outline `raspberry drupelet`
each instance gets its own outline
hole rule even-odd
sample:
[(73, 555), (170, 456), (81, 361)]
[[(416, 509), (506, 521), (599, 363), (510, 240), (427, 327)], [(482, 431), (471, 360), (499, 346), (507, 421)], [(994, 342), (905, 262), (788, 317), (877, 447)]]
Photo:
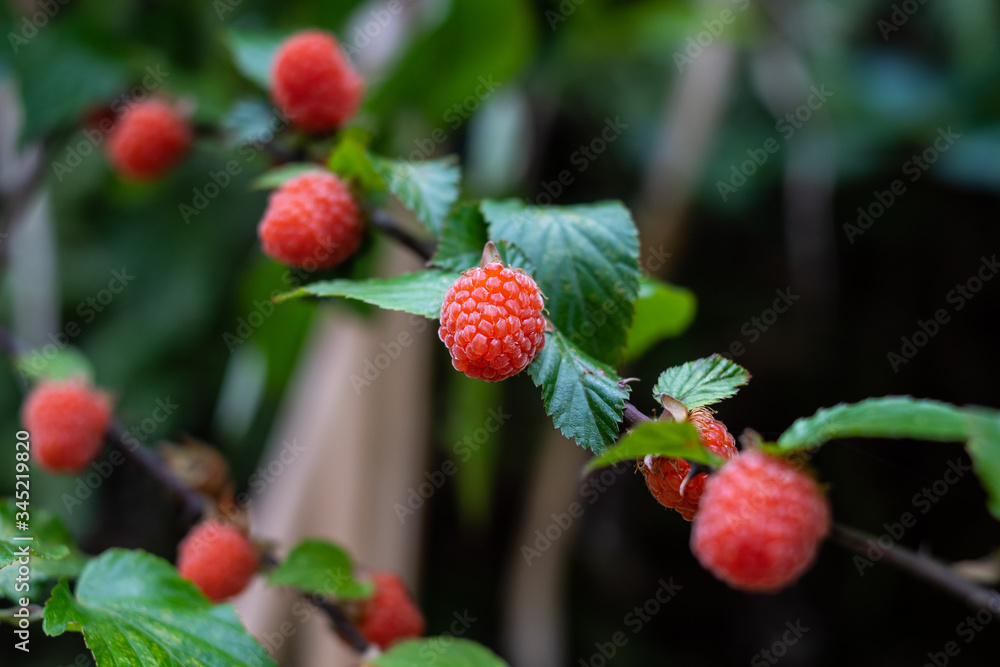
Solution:
[(758, 450), (749, 450), (727, 463), (709, 479), (692, 529), (691, 550), (704, 567), (734, 588), (755, 592), (772, 592), (782, 589), (800, 577), (814, 561), (819, 545), (829, 531), (831, 522), (829, 504), (821, 488), (811, 476), (786, 460)]
[(441, 311), (439, 336), (450, 352), (454, 368), (473, 378), (492, 382), (503, 380), (520, 372), (532, 361), (544, 346), (546, 324), (542, 294), (534, 280), (525, 272), (505, 267), (498, 261), (465, 272), (447, 292)]
[[(690, 469), (690, 464), (682, 459), (666, 457), (648, 457), (640, 463), (640, 468), (651, 494), (665, 507), (677, 510), (685, 520), (691, 521), (696, 514), (705, 483), (709, 476), (707, 473), (699, 473), (689, 480), (682, 494), (681, 487)], [(699, 408), (691, 411), (687, 417), (695, 427), (703, 444), (715, 454), (727, 460), (735, 457), (737, 453), (735, 440), (722, 423), (714, 418), (710, 410)]]
[(181, 576), (195, 584), (212, 602), (219, 602), (240, 593), (246, 586), (259, 567), (260, 557), (254, 546), (238, 527), (216, 520), (210, 520), (202, 523), (191, 530), (178, 547), (177, 568)]
[(362, 241), (364, 230), (360, 211), (348, 186), (332, 173), (317, 170), (304, 173), (289, 180), (271, 195), (264, 216), (259, 225), (258, 230), (264, 253), (276, 260), (288, 265), (313, 270), (332, 267), (350, 258), (358, 249)]
[(364, 81), (355, 71), (341, 50), (335, 38), (327, 33), (317, 30), (309, 30), (295, 34), (283, 43), (276, 54), (272, 70), (272, 97), (276, 105), (298, 126), (310, 132), (322, 132), (336, 129), (356, 114), (362, 99), (364, 88)]
[(116, 121), (107, 146), (108, 157), (117, 172), (126, 178), (134, 180), (152, 180), (172, 169), (183, 157), (191, 142), (191, 132), (188, 122), (175, 108), (164, 101), (155, 98), (138, 103), (128, 110)]
[(375, 587), (374, 596), (364, 604), (359, 630), (366, 639), (384, 649), (403, 639), (419, 637), (423, 634), (425, 626), (424, 617), (413, 601), (403, 581), (397, 574), (390, 572), (376, 572), (372, 576)]
[(82, 380), (43, 381), (33, 388), (22, 407), (22, 423), (31, 436), (33, 458), (45, 469), (53, 473), (70, 474), (80, 473), (90, 465), (102, 450), (105, 436), (111, 420), (111, 402), (106, 395), (95, 390)]

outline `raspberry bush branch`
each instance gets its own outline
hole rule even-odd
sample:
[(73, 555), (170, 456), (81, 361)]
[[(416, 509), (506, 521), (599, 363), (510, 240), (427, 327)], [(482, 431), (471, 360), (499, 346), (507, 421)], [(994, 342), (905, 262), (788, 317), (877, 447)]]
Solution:
[[(266, 548), (253, 545), (227, 524), (210, 521), (198, 525), (180, 545), (178, 567), (182, 575), (193, 581), (214, 601), (221, 601), (241, 591), (258, 568), (257, 563), (262, 563), (273, 569), (280, 563)], [(136, 442), (117, 418), (110, 417), (101, 440), (115, 448), (142, 468), (168, 491), (180, 499), (185, 523), (191, 525), (208, 512), (218, 513), (219, 509), (210, 507), (210, 498), (178, 476), (168, 463), (155, 451)], [(360, 655), (372, 655), (372, 645), (350, 619), (341, 606), (327, 595), (302, 590), (303, 599), (314, 605), (326, 615), (336, 633)], [(26, 349), (5, 327), (0, 326), (0, 348), (16, 368), (19, 359)], [(234, 561), (230, 558), (225, 559), (228, 584), (217, 582), (215, 562), (224, 554), (231, 552), (235, 548), (245, 555), (239, 557), (246, 564), (236, 571), (231, 570)], [(96, 458), (100, 451), (95, 450), (88, 453), (88, 459)], [(227, 536), (228, 545), (219, 543), (219, 536)], [(33, 616), (31, 620), (43, 620), (44, 612)], [(202, 563), (196, 559), (208, 558)]]
[[(962, 601), (971, 609), (989, 609), (995, 611), (1000, 609), (1000, 592), (976, 584), (960, 576), (949, 566), (926, 555), (909, 550), (894, 544), (884, 547), (875, 536), (834, 523), (830, 535), (831, 540), (866, 559), (873, 545), (877, 544), (882, 560), (915, 577), (946, 592)], [(1000, 623), (1000, 615), (993, 614), (992, 618)]]

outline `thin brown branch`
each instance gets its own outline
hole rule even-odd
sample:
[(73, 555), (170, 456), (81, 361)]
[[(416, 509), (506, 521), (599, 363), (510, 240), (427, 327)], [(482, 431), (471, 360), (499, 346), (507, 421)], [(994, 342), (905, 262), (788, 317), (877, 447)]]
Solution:
[(110, 426), (107, 433), (107, 441), (122, 452), (126, 457), (136, 463), (168, 490), (176, 495), (183, 505), (183, 516), (186, 521), (193, 524), (201, 517), (205, 510), (206, 500), (204, 496), (188, 485), (174, 473), (163, 459), (154, 451), (136, 441), (116, 418)]
[(369, 218), (374, 226), (409, 249), (414, 252), (426, 262), (430, 261), (436, 251), (435, 245), (431, 242), (419, 238), (403, 228), (384, 209), (374, 209), (369, 212)]
[[(111, 445), (117, 447), (126, 457), (135, 462), (166, 488), (177, 495), (184, 506), (185, 518), (193, 523), (203, 514), (205, 507), (205, 500), (203, 496), (180, 479), (155, 452), (129, 436), (127, 429), (115, 418), (107, 430), (106, 439)], [(18, 357), (28, 349), (11, 333), (4, 327), (0, 325), (0, 350), (10, 361), (12, 365), (16, 365)]]
[[(964, 602), (969, 607), (976, 610), (985, 608), (995, 612), (1000, 611), (1000, 592), (978, 585), (959, 576), (947, 565), (928, 556), (920, 554), (894, 544), (886, 548), (873, 536), (843, 525), (835, 524), (832, 529), (830, 539), (836, 543), (867, 558), (872, 545), (876, 544), (882, 560), (942, 590)], [(1000, 620), (1000, 614), (993, 613), (993, 618)]]
[[(328, 597), (318, 594), (312, 594), (303, 592), (301, 597), (322, 611), (328, 618), (336, 633), (360, 655), (365, 656), (373, 646), (361, 633), (348, 617), (342, 608)], [(262, 559), (269, 568), (275, 568), (279, 562), (275, 556), (269, 552), (262, 553)]]

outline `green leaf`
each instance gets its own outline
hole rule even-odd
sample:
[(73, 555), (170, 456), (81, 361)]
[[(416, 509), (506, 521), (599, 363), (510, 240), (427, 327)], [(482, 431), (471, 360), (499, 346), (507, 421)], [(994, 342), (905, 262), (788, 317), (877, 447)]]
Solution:
[(357, 183), (364, 191), (381, 191), (387, 188), (381, 174), (376, 168), (371, 156), (359, 140), (350, 135), (341, 140), (328, 159), (328, 168), (343, 178)]
[(16, 370), (23, 377), (32, 381), (47, 380), (65, 380), (77, 378), (92, 382), (94, 378), (94, 369), (88, 358), (77, 348), (70, 346), (62, 348), (56, 348), (54, 352), (43, 349), (37, 349), (29, 351), (20, 355), (15, 362)]
[(349, 555), (340, 547), (322, 540), (312, 539), (300, 542), (289, 554), (283, 562), (267, 576), (270, 584), (291, 586), (305, 592), (336, 596), (339, 600), (370, 597), (373, 592), (373, 585), (369, 582), (360, 582), (354, 578), (352, 562)]
[(441, 236), (445, 218), (458, 197), (459, 193), (460, 170), (455, 155), (440, 159), (417, 162), (399, 161), (378, 157), (372, 158), (375, 168), (381, 176), (391, 192), (396, 195), (405, 206), (414, 212), (417, 217), (436, 238)]
[(687, 422), (680, 423), (671, 421), (650, 421), (640, 424), (620, 439), (619, 444), (609, 449), (602, 455), (589, 462), (585, 469), (585, 473), (623, 461), (640, 459), (648, 455), (682, 458), (718, 467), (724, 463), (722, 459), (703, 446), (693, 425)]
[(366, 659), (365, 664), (375, 667), (421, 667), (427, 665), (438, 667), (507, 667), (507, 663), (486, 648), (469, 640), (452, 637), (431, 637), (421, 639), (405, 641), (395, 645), (378, 657)]
[(530, 275), (534, 275), (537, 271), (535, 264), (519, 246), (510, 241), (502, 239), (495, 242), (495, 245), (505, 266), (522, 269)]
[(275, 189), (280, 187), (287, 181), (304, 173), (313, 172), (318, 172), (325, 173), (322, 167), (313, 163), (290, 163), (269, 170), (252, 181), (251, 186), (251, 190), (262, 190)]
[(639, 274), (637, 233), (630, 214), (619, 202), (606, 202), (589, 205), (558, 207), (527, 206), (518, 200), (484, 201), (481, 208), (489, 224), (490, 238), (495, 241), (508, 240), (521, 248), (537, 268), (533, 276), (546, 297), (549, 318), (558, 329), (584, 351), (597, 359), (611, 363), (620, 362), (634, 311), (633, 303), (638, 295)]
[(995, 518), (1000, 519), (1000, 415), (997, 411), (977, 408), (964, 410), (966, 425), (969, 437), (967, 449), (972, 459), (974, 469), (988, 495), (988, 508)]
[(660, 376), (653, 390), (655, 398), (665, 394), (684, 404), (690, 409), (707, 406), (732, 396), (750, 380), (750, 374), (739, 365), (720, 355), (716, 354), (711, 356), (666, 369)]
[[(41, 591), (44, 584), (64, 576), (72, 578), (77, 577), (89, 559), (80, 551), (62, 520), (46, 510), (30, 509), (29, 531), (17, 531), (16, 526), (16, 513), (20, 511), (14, 499), (4, 499), (0, 505), (0, 594), (13, 601), (26, 594), (22, 591), (17, 591), (18, 566), (12, 565), (21, 545), (27, 545), (31, 554), (28, 565), (31, 571), (31, 598), (38, 599), (36, 592)], [(30, 535), (35, 538), (29, 542), (18, 542), (11, 539), (14, 535)]]
[(288, 35), (269, 32), (260, 32), (235, 29), (231, 29), (226, 32), (224, 41), (232, 56), (235, 66), (242, 74), (265, 90), (270, 90), (271, 66), (277, 50)]
[(552, 416), (554, 424), (563, 434), (584, 448), (600, 453), (617, 438), (619, 424), (629, 392), (627, 386), (618, 386), (619, 377), (612, 368), (594, 359), (575, 346), (561, 332), (547, 332), (545, 347), (527, 368), (536, 386), (541, 386), (544, 405), (548, 415)]
[(431, 262), (434, 266), (461, 271), (479, 265), (487, 239), (486, 224), (476, 204), (462, 204), (445, 219), (437, 251)]
[(187, 667), (191, 665), (206, 667), (225, 667), (275, 665), (262, 646), (248, 634), (230, 604), (214, 606), (193, 584), (183, 579), (168, 562), (145, 552), (110, 549), (87, 565), (77, 583), (74, 597), (64, 579), (59, 582), (45, 606), (44, 631), (48, 636), (58, 636), (69, 630), (81, 629), (99, 667)]
[[(23, 142), (35, 139), (58, 127), (78, 125), (82, 114), (93, 105), (111, 100), (126, 87), (128, 71), (124, 66), (77, 43), (53, 26), (49, 26), (34, 37), (32, 43), (23, 47), (14, 62), (17, 68), (24, 111)], [(66, 153), (65, 149), (59, 153), (59, 159), (64, 160)]]
[(359, 300), (385, 309), (398, 310), (438, 320), (446, 292), (460, 275), (459, 273), (434, 270), (427, 270), (385, 279), (377, 278), (362, 280), (337, 279), (312, 283), (297, 290), (278, 297), (277, 301), (306, 296), (329, 297), (336, 296)]
[(633, 361), (639, 358), (654, 345), (664, 339), (679, 336), (689, 327), (694, 318), (697, 303), (694, 294), (686, 289), (674, 286), (654, 278), (643, 278), (640, 282), (638, 298), (635, 304), (635, 315), (628, 333), (628, 341), (626, 351), (626, 361)]
[[(33, 556), (43, 559), (63, 559), (69, 555), (72, 539), (62, 522), (49, 512), (28, 507), (27, 531), (17, 529), (18, 514), (23, 510), (18, 507), (14, 498), (5, 498), (0, 503), (0, 568), (5, 568), (15, 561), (22, 553), (21, 549), (26, 546)], [(18, 540), (14, 538), (32, 536), (33, 540)]]
[(777, 443), (780, 450), (787, 451), (813, 448), (833, 439), (855, 437), (886, 438), (907, 438), (937, 441), (966, 441), (967, 428), (962, 409), (941, 402), (904, 397), (890, 396), (869, 399), (853, 404), (842, 404), (817, 411), (814, 415), (796, 420), (780, 437)]

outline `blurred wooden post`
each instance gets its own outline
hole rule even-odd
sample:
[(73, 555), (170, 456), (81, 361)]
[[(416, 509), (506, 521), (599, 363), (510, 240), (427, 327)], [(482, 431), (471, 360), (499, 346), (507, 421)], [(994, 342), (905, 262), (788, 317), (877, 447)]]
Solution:
[[(315, 333), (300, 359), (298, 373), (286, 393), (286, 404), (261, 463), (295, 457), (253, 502), (254, 533), (276, 540), (281, 556), (298, 540), (312, 535), (341, 543), (365, 567), (396, 569), (412, 584), (419, 567), (421, 520), (418, 514), (402, 523), (392, 506), (405, 502), (408, 490), (421, 482), (427, 454), (432, 321), (399, 313), (383, 313), (370, 325), (344, 310), (332, 308), (318, 320)], [(239, 599), (236, 607), (251, 632), (269, 648), (282, 665), (321, 666), (356, 665), (356, 657), (332, 633), (324, 616), (311, 607), (296, 606), (297, 598), (258, 584)], [(418, 268), (405, 250), (392, 250), (387, 272), (394, 274)], [(370, 385), (356, 389), (350, 378), (364, 378), (366, 360), (383, 367)], [(394, 359), (382, 348), (408, 340)]]

